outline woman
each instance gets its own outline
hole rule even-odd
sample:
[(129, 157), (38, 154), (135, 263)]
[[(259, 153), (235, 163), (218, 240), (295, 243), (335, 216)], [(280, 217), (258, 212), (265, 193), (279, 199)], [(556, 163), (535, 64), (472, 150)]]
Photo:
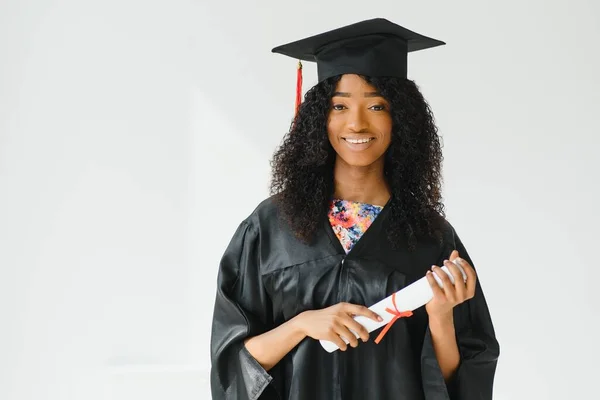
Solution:
[[(442, 152), (430, 109), (415, 84), (406, 78), (408, 52), (443, 44), (380, 18), (354, 24), (273, 49), (293, 57), (317, 62), (319, 83), (307, 92), (289, 133), (273, 159), (272, 196), (261, 204), (240, 224), (220, 263), (211, 345), (211, 382), (213, 399), (328, 399), (490, 399), (499, 349), (485, 299), (466, 249), (444, 215), (440, 191)], [(433, 300), (398, 319), (382, 339), (372, 340), (368, 331), (352, 317), (363, 316), (380, 322), (381, 318), (368, 307), (426, 275), (434, 294)], [(338, 345), (340, 351), (326, 352), (319, 341), (327, 340)], [(455, 284), (439, 268), (443, 263), (453, 275)], [(435, 283), (432, 272), (443, 280), (443, 289)], [(457, 266), (461, 266), (467, 277), (465, 283)]]

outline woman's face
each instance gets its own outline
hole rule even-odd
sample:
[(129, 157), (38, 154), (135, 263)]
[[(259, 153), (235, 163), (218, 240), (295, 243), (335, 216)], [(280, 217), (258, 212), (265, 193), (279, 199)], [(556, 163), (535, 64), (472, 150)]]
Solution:
[(377, 162), (383, 163), (385, 153), (391, 142), (392, 120), (388, 102), (378, 93), (376, 89), (357, 75), (343, 75), (338, 83), (332, 99), (327, 126), (329, 140), (338, 156), (338, 160), (350, 166), (362, 167), (369, 166)]

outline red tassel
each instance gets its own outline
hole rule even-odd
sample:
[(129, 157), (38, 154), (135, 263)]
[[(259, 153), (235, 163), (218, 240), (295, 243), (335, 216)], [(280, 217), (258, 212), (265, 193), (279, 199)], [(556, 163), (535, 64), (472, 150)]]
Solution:
[(297, 74), (296, 96), (295, 111), (295, 115), (299, 114), (298, 113), (299, 108), (302, 101), (302, 86), (303, 82), (302, 69), (302, 65), (301, 61), (298, 61)]

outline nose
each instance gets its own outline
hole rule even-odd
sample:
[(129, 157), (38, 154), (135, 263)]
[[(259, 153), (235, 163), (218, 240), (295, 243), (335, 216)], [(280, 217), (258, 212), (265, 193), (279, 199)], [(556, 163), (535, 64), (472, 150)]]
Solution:
[(368, 121), (364, 114), (364, 111), (357, 107), (348, 113), (347, 127), (350, 132), (357, 133), (363, 133), (368, 131)]

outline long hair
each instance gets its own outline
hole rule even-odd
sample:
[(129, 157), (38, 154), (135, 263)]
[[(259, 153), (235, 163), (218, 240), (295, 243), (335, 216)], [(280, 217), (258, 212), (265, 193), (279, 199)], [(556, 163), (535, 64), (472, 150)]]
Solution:
[[(390, 221), (388, 225), (388, 238), (396, 248), (406, 241), (412, 250), (418, 239), (423, 237), (436, 238), (441, 241), (441, 222), (445, 216), (441, 193), (442, 180), (441, 167), (443, 159), (440, 141), (432, 112), (416, 84), (412, 80), (389, 77), (373, 78), (362, 76), (364, 80), (376, 88), (389, 103), (392, 120), (392, 142), (385, 155), (384, 176), (392, 191), (390, 203)], [(282, 215), (298, 238), (306, 242), (310, 242), (326, 215), (333, 192), (333, 173), (336, 154), (328, 139), (327, 124), (333, 94), (340, 77), (333, 77), (319, 83), (308, 91), (288, 132), (271, 160), (272, 172), (270, 191), (278, 203)]]

